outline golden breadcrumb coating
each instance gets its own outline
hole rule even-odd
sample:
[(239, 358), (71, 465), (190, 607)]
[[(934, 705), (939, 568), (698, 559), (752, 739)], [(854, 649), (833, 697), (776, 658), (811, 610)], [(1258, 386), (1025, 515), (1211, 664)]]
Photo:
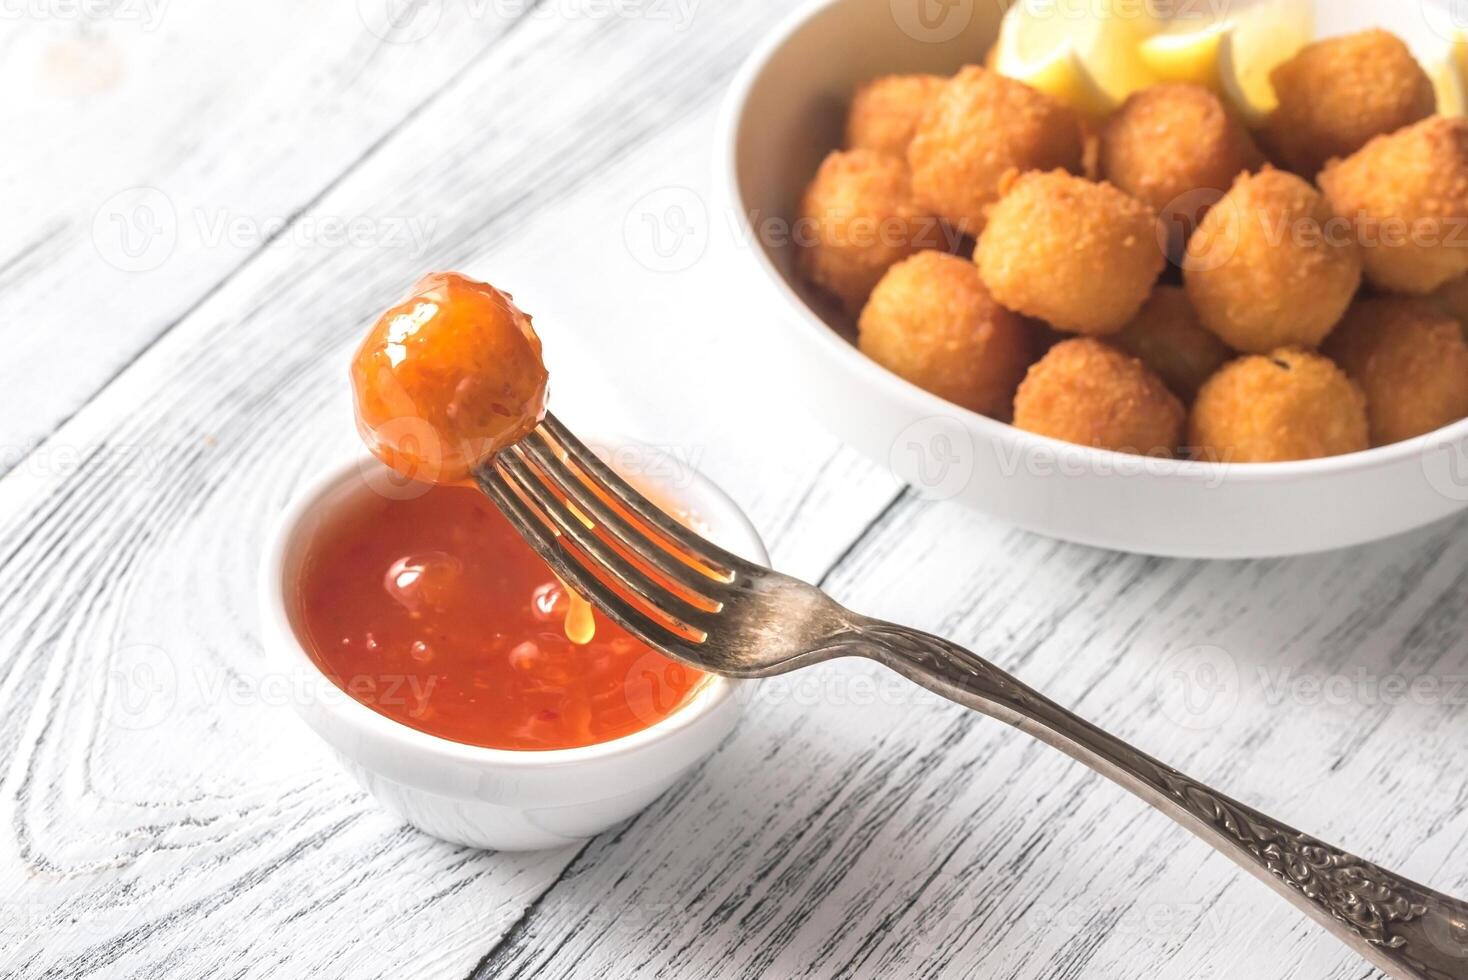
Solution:
[(860, 318), (858, 349), (902, 378), (958, 405), (1004, 421), (1009, 418), (1015, 390), (1036, 355), (1032, 331), (1022, 318), (999, 305), (988, 292), (971, 262), (942, 252), (923, 251), (892, 267), (878, 284)]
[(1271, 80), (1280, 104), (1266, 125), (1266, 139), (1285, 167), (1312, 179), (1330, 159), (1349, 156), (1377, 136), (1392, 133), (1432, 115), (1437, 110), (1435, 90), (1431, 80), (1401, 39), (1383, 30), (1369, 30), (1362, 33), (1319, 41), (1305, 48), (1272, 71)]
[(1298, 348), (1283, 348), (1270, 353), (1243, 357), (1225, 366), (1201, 388), (1191, 412), (1188, 441), (1202, 458), (1218, 462), (1251, 463), (1314, 459), (1364, 450), (1369, 447), (1366, 400), (1360, 389), (1329, 358)]
[(1323, 348), (1365, 392), (1372, 444), (1379, 446), (1397, 442), (1437, 430), (1468, 415), (1468, 348), (1458, 322), (1422, 300), (1381, 297), (1357, 301)]
[(882, 76), (863, 84), (856, 92), (848, 114), (846, 128), (846, 145), (848, 149), (868, 149), (904, 158), (917, 127), (928, 107), (948, 80), (944, 77), (926, 74)]
[(1185, 288), (1203, 325), (1236, 350), (1258, 354), (1284, 346), (1316, 347), (1343, 316), (1361, 283), (1363, 250), (1356, 243), (1350, 222), (1336, 217), (1323, 198), (1309, 183), (1291, 173), (1267, 168), (1258, 174), (1240, 177), (1228, 194), (1207, 214), (1189, 242), (1184, 264)]
[(1362, 247), (1367, 279), (1378, 289), (1423, 296), (1468, 273), (1468, 118), (1433, 117), (1388, 136), (1377, 137), (1350, 158), (1330, 164), (1318, 180), (1333, 210), (1353, 222)]
[(1082, 131), (1078, 120), (1071, 108), (1025, 84), (975, 66), (967, 66), (951, 79), (930, 105), (907, 151), (912, 170), (914, 194), (922, 207), (970, 235), (978, 235), (985, 227), (988, 207), (999, 197), (1001, 181), (1011, 171), (1063, 169), (1079, 173), (1083, 165)]
[(1074, 333), (1097, 335), (1117, 332), (1138, 313), (1165, 266), (1155, 215), (1149, 207), (1112, 186), (1094, 183), (1062, 171), (1024, 174), (1008, 184), (1004, 197), (992, 208), (989, 225), (979, 242), (975, 258), (989, 291), (1006, 307), (1044, 320), (1058, 329)]
[(1184, 290), (1173, 286), (1159, 286), (1136, 317), (1118, 333), (1108, 338), (1115, 346), (1140, 359), (1164, 381), (1173, 392), (1186, 401), (1191, 401), (1204, 382), (1233, 357), (1233, 352), (1216, 336), (1202, 326)]
[(1072, 338), (1055, 346), (1029, 370), (1016, 396), (1014, 424), (1021, 429), (1082, 445), (1148, 456), (1171, 456), (1181, 440), (1185, 416), (1183, 404), (1141, 361), (1093, 338)]
[(1177, 226), (1180, 248), (1187, 240), (1183, 231), (1191, 232), (1208, 208), (1228, 191), (1239, 174), (1260, 169), (1265, 159), (1246, 129), (1211, 91), (1194, 84), (1177, 83), (1152, 86), (1132, 94), (1108, 120), (1101, 136), (1100, 157), (1101, 177), (1152, 207), (1170, 231)]
[(923, 214), (912, 200), (910, 174), (903, 160), (865, 149), (829, 154), (805, 193), (795, 239), (799, 247), (799, 268), (803, 276), (839, 298), (850, 313), (857, 313), (884, 272), (892, 265), (923, 247), (939, 247), (943, 236), (936, 220)]

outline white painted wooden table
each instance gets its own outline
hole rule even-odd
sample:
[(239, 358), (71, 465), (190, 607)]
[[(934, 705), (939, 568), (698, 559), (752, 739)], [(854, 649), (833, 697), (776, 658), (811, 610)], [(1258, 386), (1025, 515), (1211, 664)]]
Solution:
[(1233, 794), (1447, 892), (1468, 893), (1468, 524), (1462, 521), (1354, 552), (1290, 561), (1208, 564), (1126, 557), (1043, 540), (903, 491), (768, 390), (757, 347), (768, 314), (726, 253), (736, 246), (707, 189), (714, 116), (731, 71), (785, 4), (699, 0), (421, 0), (387, 29), (385, 0), (208, 4), (133, 0), (95, 6), (23, 0), (0, 7), (0, 331), (0, 583), (0, 975), (23, 977), (818, 976), (1361, 978), (1373, 971), (1263, 888), (1113, 787), (1022, 735), (844, 662), (757, 689), (741, 730), (709, 763), (637, 819), (577, 850), (518, 856), (466, 852), (421, 836), (383, 816), (306, 733), (261, 662), (252, 585), (264, 528), (297, 486), (329, 457), (354, 451), (343, 365), (364, 324), (427, 268), (458, 267), (512, 288), (545, 335), (558, 412), (574, 426), (622, 429), (681, 454), (726, 487), (760, 525), (781, 568), (824, 583), (842, 602), (965, 641), (1083, 714)]

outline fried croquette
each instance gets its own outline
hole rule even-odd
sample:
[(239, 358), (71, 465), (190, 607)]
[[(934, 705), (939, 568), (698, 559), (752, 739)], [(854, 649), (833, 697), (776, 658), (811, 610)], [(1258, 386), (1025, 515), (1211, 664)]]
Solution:
[(1423, 296), (1468, 273), (1468, 118), (1433, 117), (1393, 134), (1376, 138), (1349, 158), (1330, 164), (1318, 180), (1334, 212), (1352, 221), (1357, 239), (1361, 242), (1367, 279), (1380, 290)]
[(912, 169), (914, 194), (920, 206), (970, 235), (979, 235), (987, 223), (987, 208), (999, 198), (1001, 181), (1009, 171), (1064, 169), (1078, 173), (1084, 165), (1081, 125), (1071, 108), (1023, 83), (974, 66), (965, 67), (944, 86), (928, 108), (909, 147), (908, 160)]
[(1171, 390), (1185, 401), (1191, 401), (1202, 384), (1233, 356), (1229, 348), (1216, 336), (1202, 326), (1183, 288), (1171, 286), (1159, 286), (1136, 317), (1119, 332), (1108, 339), (1117, 347), (1141, 360), (1166, 383)]
[(1299, 348), (1283, 348), (1264, 355), (1247, 356), (1231, 362), (1204, 384), (1192, 408), (1189, 425), (1189, 441), (1202, 458), (1223, 463), (1277, 462), (1312, 459), (1360, 451), (1369, 447), (1366, 399), (1357, 385), (1327, 357)]
[(1431, 116), (1436, 110), (1436, 94), (1431, 80), (1401, 39), (1383, 30), (1371, 30), (1354, 35), (1331, 38), (1310, 45), (1272, 71), (1271, 80), (1279, 103), (1266, 125), (1266, 141), (1285, 166), (1308, 178), (1314, 178), (1330, 159), (1350, 156), (1375, 137), (1391, 133)]
[(1457, 320), (1464, 331), (1465, 340), (1468, 340), (1468, 276), (1463, 276), (1448, 282), (1426, 297), (1436, 308)]
[(1372, 445), (1385, 445), (1425, 434), (1468, 416), (1468, 349), (1457, 321), (1423, 301), (1388, 297), (1358, 300), (1323, 348), (1365, 392)]
[(928, 107), (948, 80), (940, 76), (925, 74), (883, 76), (867, 82), (857, 90), (848, 114), (846, 128), (846, 145), (848, 149), (868, 149), (904, 158), (918, 124)]
[(1139, 312), (1166, 264), (1158, 239), (1156, 216), (1148, 206), (1108, 184), (1097, 184), (1061, 171), (1025, 174), (1010, 182), (1002, 199), (991, 209), (989, 225), (979, 242), (975, 258), (988, 288), (1004, 306), (1071, 333), (1100, 335), (1117, 332)]
[(1175, 254), (1180, 254), (1186, 240), (1208, 208), (1226, 193), (1240, 173), (1261, 169), (1265, 159), (1245, 127), (1227, 111), (1219, 98), (1207, 89), (1195, 84), (1177, 83), (1152, 86), (1132, 94), (1107, 122), (1101, 136), (1099, 163), (1102, 178), (1154, 208), (1174, 239)]
[(832, 153), (825, 159), (803, 198), (798, 236), (800, 270), (806, 278), (839, 298), (850, 313), (856, 314), (888, 267), (924, 247), (936, 246), (941, 237), (936, 220), (922, 214), (913, 201), (909, 171), (903, 160), (867, 150)]
[(1181, 440), (1185, 417), (1184, 406), (1159, 378), (1138, 359), (1094, 338), (1072, 338), (1055, 346), (1029, 370), (1015, 398), (1014, 424), (1021, 429), (1082, 445), (1148, 456), (1171, 456)]
[(1259, 354), (1284, 346), (1316, 347), (1340, 320), (1361, 284), (1363, 258), (1348, 221), (1336, 218), (1324, 199), (1309, 183), (1292, 174), (1266, 167), (1261, 173), (1240, 177), (1227, 195), (1209, 211), (1189, 242), (1183, 269), (1186, 291), (1203, 325), (1236, 350)]
[(923, 251), (893, 266), (878, 284), (860, 317), (858, 347), (864, 354), (906, 380), (957, 405), (1002, 420), (1009, 419), (1014, 393), (1035, 355), (1032, 331), (1022, 318), (999, 305), (984, 286), (972, 262), (938, 251)]

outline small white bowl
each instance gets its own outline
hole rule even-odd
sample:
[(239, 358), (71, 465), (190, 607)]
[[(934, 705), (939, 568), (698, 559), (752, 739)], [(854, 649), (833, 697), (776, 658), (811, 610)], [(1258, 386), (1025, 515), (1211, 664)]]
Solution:
[[(497, 850), (530, 850), (559, 847), (583, 841), (638, 813), (718, 747), (735, 726), (739, 710), (735, 681), (712, 675), (684, 706), (660, 722), (626, 737), (581, 748), (545, 751), (511, 751), (477, 747), (443, 739), (400, 724), (352, 699), (321, 673), (300, 639), (295, 587), (307, 547), (327, 515), (355, 496), (402, 490), (376, 460), (366, 457), (333, 467), (304, 489), (281, 517), (265, 551), (259, 578), (259, 604), (265, 650), (274, 668), (286, 676), (301, 718), (332, 748), (346, 769), (388, 810), (428, 834), (458, 844)], [(766, 565), (769, 559), (754, 527), (729, 498), (699, 474), (686, 469), (678, 487), (659, 484), (663, 493), (698, 517), (708, 538), (750, 560)], [(613, 464), (629, 452), (646, 461), (657, 451), (616, 439)]]
[[(840, 146), (845, 109), (857, 84), (880, 74), (916, 72), (951, 73), (963, 65), (979, 63), (997, 36), (1003, 4), (983, 0), (931, 3), (902, 0), (820, 0), (799, 10), (777, 27), (741, 69), (726, 100), (715, 167), (745, 269), (779, 311), (771, 330), (751, 333), (769, 370), (785, 374), (782, 390), (797, 393), (818, 420), (930, 499), (956, 499), (1014, 525), (1062, 539), (1131, 552), (1193, 558), (1248, 558), (1317, 552), (1380, 539), (1442, 519), (1468, 506), (1468, 419), (1419, 439), (1343, 457), (1285, 464), (1215, 464), (1134, 457), (1057, 442), (965, 410), (909, 384), (862, 356), (848, 338), (850, 327), (795, 276), (788, 237), (803, 189), (827, 152)], [(1334, 0), (1316, 6), (1322, 34), (1336, 34), (1377, 24), (1396, 30), (1423, 55), (1450, 24), (1435, 9), (1389, 0)]]

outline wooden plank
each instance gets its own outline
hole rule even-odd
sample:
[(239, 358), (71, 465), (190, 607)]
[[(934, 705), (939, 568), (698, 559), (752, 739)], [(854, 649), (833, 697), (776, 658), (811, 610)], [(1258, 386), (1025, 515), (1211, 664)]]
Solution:
[[(722, 976), (1249, 977), (1342, 978), (1378, 975), (1338, 943), (1164, 818), (1052, 750), (1006, 727), (930, 697), (880, 669), (850, 660), (771, 682), (749, 696), (748, 717), (732, 742), (691, 781), (613, 837), (597, 841), (481, 966), (477, 976), (608, 977), (716, 972)], [(1464, 521), (1356, 552), (1286, 561), (1193, 564), (1129, 557), (1046, 541), (949, 507), (904, 499), (829, 580), (833, 594), (850, 605), (964, 640), (1081, 713), (1192, 773), (1305, 828), (1450, 892), (1468, 891), (1468, 795), (1457, 772), (1468, 714)], [(1204, 666), (1220, 666), (1224, 687), (1212, 705), (1203, 699)], [(1396, 680), (1422, 685), (1416, 698), (1389, 694)]]
[[(0, 161), (6, 220), (0, 224), (0, 321), (9, 325), (0, 386), (21, 410), (0, 416), (0, 473), (11, 468), (118, 372), (240, 267), (278, 249), (282, 238), (325, 251), (357, 213), (316, 207), (336, 182), (362, 166), (418, 107), (430, 102), (514, 26), (516, 5), (435, 4), (442, 15), (433, 32), (416, 42), (411, 20), (392, 33), (381, 15), (386, 2), (304, 4), (267, 0), (230, 10), (164, 0), (125, 0), (116, 4), (17, 4), (5, 18), (6, 44), (0, 68), (0, 127), (17, 135)], [(423, 252), (434, 230), (429, 220), (402, 214), (400, 224), (367, 225), (360, 238), (378, 248)]]
[[(760, 26), (746, 11), (712, 9), (663, 56), (667, 27), (626, 18), (603, 21), (529, 20), (327, 189), (306, 215), (429, 216), (439, 230), (425, 256), (387, 248), (316, 248), (287, 234), (205, 297), (0, 483), (0, 563), (8, 584), (0, 598), (0, 821), (0, 902), (20, 913), (0, 919), (0, 961), (11, 976), (302, 975), (316, 969), (359, 976), (436, 976), (468, 969), (573, 856), (566, 852), (520, 857), (468, 853), (403, 830), (376, 810), (299, 727), (261, 660), (253, 610), (255, 565), (268, 522), (316, 466), (355, 449), (343, 376), (346, 355), (367, 320), (427, 267), (458, 266), (512, 286), (541, 320), (566, 417), (634, 430), (711, 470), (771, 534), (785, 563), (823, 568), (895, 491), (889, 480), (841, 450), (829, 436), (771, 406), (728, 411), (748, 382), (723, 369), (674, 389), (711, 400), (706, 410), (672, 412), (650, 393), (689, 355), (715, 366), (740, 322), (713, 261), (676, 276), (645, 269), (623, 239), (623, 219), (639, 198), (671, 179), (707, 196), (702, 155), (721, 85)], [(569, 72), (595, 69), (596, 91), (564, 84)], [(120, 714), (119, 695), (145, 696)]]
[[(44, 170), (57, 181), (1, 230), (0, 296), (12, 324), (47, 315), (55, 350), (21, 346), (5, 388), (36, 412), (10, 415), (0, 441), (29, 450), (35, 433), (55, 432), (0, 484), (0, 903), (0, 961), (7, 976), (428, 975), (479, 972), (581, 977), (645, 973), (1304, 978), (1370, 976), (1357, 960), (1161, 818), (1024, 737), (845, 662), (747, 692), (749, 720), (723, 751), (641, 817), (585, 850), (519, 857), (465, 853), (399, 828), (375, 809), (296, 725), (261, 662), (252, 609), (254, 561), (267, 521), (322, 460), (354, 450), (340, 365), (363, 323), (427, 266), (456, 265), (513, 287), (546, 336), (558, 411), (578, 428), (628, 430), (711, 474), (750, 510), (783, 568), (826, 581), (842, 601), (976, 643), (1067, 704), (1237, 795), (1443, 888), (1462, 892), (1468, 793), (1450, 762), (1463, 756), (1463, 536), (1458, 526), (1324, 559), (1211, 565), (1134, 559), (1045, 542), (955, 510), (900, 497), (888, 478), (834, 443), (766, 386), (757, 331), (777, 328), (732, 269), (705, 171), (716, 95), (777, 4), (700, 6), (689, 24), (534, 15), (507, 37), (480, 5), (437, 5), (446, 19), (420, 40), (396, 46), (350, 33), (353, 4), (276, 16), (205, 30), (206, 13), (174, 7), (155, 38), (103, 37), (125, 60), (125, 80), (93, 103), (60, 92), (0, 108), (25, 133), (25, 105), (81, 109), (65, 159), (43, 166), (27, 140), (1, 166), (7, 188)], [(179, 249), (156, 271), (117, 276), (101, 268), (89, 223), (118, 185), (162, 181), (175, 201), (257, 217), (367, 217), (379, 238), (362, 247), (330, 247), (303, 232), (266, 247)], [(0, 92), (38, 86), (54, 41), (88, 33), (29, 22), (3, 42)], [(1180, 712), (1176, 677), (1217, 662), (1197, 647), (1222, 647), (1238, 676), (1229, 711)], [(703, 223), (708, 249), (668, 264), (636, 234), (680, 206)], [(1391, 704), (1378, 683), (1398, 676), (1442, 681), (1438, 694)], [(380, 240), (407, 218), (435, 230), (422, 254)], [(153, 691), (134, 715), (116, 714), (118, 692)], [(239, 146), (288, 146), (280, 159), (244, 157)]]

